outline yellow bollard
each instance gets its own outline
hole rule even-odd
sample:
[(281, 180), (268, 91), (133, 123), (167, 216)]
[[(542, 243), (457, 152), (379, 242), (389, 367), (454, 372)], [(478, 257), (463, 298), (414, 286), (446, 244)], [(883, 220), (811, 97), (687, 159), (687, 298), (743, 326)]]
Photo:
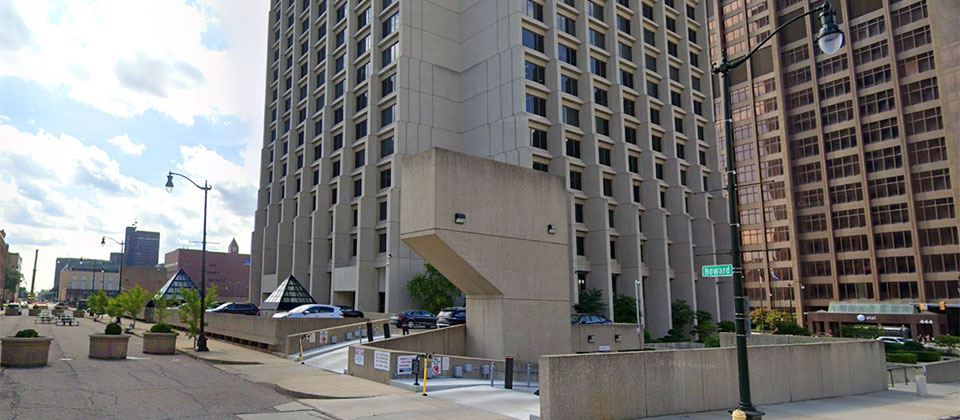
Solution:
[(427, 372), (428, 367), (430, 363), (428, 362), (432, 361), (432, 358), (430, 358), (424, 357), (423, 369), (423, 381), (422, 390), (423, 390), (422, 394), (423, 396), (427, 396), (426, 390)]
[(302, 343), (303, 339), (303, 336), (300, 336), (299, 339), (300, 362), (302, 364), (304, 364), (303, 347)]
[(746, 420), (747, 418), (746, 414), (741, 410), (737, 409), (732, 412), (732, 420)]

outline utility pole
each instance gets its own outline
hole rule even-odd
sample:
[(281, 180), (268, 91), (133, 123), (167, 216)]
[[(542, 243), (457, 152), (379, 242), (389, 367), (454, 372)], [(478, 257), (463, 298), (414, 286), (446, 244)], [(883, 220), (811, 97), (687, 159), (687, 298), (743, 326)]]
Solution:
[(35, 256), (31, 282), (30, 295), (34, 295), (34, 291), (36, 275), (36, 271), (38, 254), (39, 249), (35, 249)]

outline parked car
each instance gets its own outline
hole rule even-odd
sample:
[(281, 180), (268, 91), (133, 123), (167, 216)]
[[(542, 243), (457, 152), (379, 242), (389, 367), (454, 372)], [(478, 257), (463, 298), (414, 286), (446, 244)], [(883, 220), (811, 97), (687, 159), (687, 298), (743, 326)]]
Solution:
[(337, 305), (342, 311), (344, 317), (349, 318), (363, 318), (365, 314), (361, 311), (357, 310), (350, 306), (341, 305)]
[(15, 303), (11, 303), (7, 305), (8, 310), (9, 309), (16, 309), (17, 311), (17, 316), (22, 315), (22, 308), (20, 305), (20, 304)]
[(444, 309), (438, 314), (437, 321), (437, 328), (454, 325), (465, 324), (466, 320), (466, 309), (463, 307), (449, 307)]
[(271, 318), (344, 318), (343, 313), (339, 307), (330, 305), (314, 304), (307, 304), (296, 307), (288, 312), (282, 312), (274, 314)]
[(587, 314), (575, 314), (571, 316), (571, 324), (589, 325), (598, 324), (612, 324), (613, 322), (603, 317), (595, 315)]
[(226, 313), (248, 315), (260, 315), (260, 311), (258, 307), (251, 303), (245, 303), (227, 302), (213, 308), (207, 309), (207, 312)]
[(410, 310), (399, 313), (391, 317), (390, 323), (398, 327), (405, 325), (409, 328), (414, 328), (419, 325), (428, 328), (435, 327), (438, 319), (430, 312), (422, 310)]
[(910, 341), (906, 339), (901, 337), (887, 336), (881, 336), (876, 338), (877, 341), (879, 341), (891, 343), (904, 344)]

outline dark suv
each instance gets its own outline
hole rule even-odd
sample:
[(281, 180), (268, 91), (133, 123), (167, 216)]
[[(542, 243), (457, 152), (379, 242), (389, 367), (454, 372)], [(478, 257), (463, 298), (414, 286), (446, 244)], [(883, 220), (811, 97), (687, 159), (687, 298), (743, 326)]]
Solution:
[(437, 318), (437, 328), (454, 325), (465, 324), (466, 320), (466, 309), (463, 307), (450, 307), (448, 308), (444, 308), (439, 314)]
[(213, 308), (207, 309), (207, 312), (229, 313), (233, 314), (252, 315), (260, 315), (260, 311), (258, 307), (251, 303), (243, 303), (227, 302)]
[(409, 310), (395, 315), (390, 319), (390, 323), (398, 327), (405, 325), (410, 328), (414, 328), (419, 325), (429, 328), (436, 326), (437, 318), (430, 312), (422, 310)]

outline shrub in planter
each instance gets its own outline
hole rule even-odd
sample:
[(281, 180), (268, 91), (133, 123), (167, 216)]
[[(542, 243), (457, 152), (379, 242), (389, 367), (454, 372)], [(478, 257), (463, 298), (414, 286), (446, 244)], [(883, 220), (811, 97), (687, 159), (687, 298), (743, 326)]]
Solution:
[(892, 353), (901, 352), (906, 350), (905, 346), (903, 344), (887, 342), (884, 342), (884, 345), (886, 353)]
[(114, 323), (109, 323), (105, 328), (104, 334), (111, 335), (118, 335), (122, 334), (122, 328), (119, 323), (112, 322)]
[(940, 361), (941, 357), (940, 353), (935, 351), (917, 351), (911, 352), (917, 356), (917, 361), (927, 363)]
[(34, 329), (26, 329), (17, 332), (13, 337), (6, 337), (0, 338), (0, 366), (7, 367), (39, 367), (47, 365), (50, 343), (53, 339), (49, 337), (41, 337)]
[(906, 341), (903, 345), (904, 348), (909, 351), (922, 351), (925, 349), (924, 345), (918, 342), (914, 341)]
[(704, 341), (704, 345), (708, 348), (713, 347), (720, 347), (720, 338), (718, 337), (706, 337)]
[(896, 353), (887, 353), (886, 358), (887, 362), (896, 363), (915, 364), (918, 359), (917, 355), (913, 353), (901, 352)]
[(143, 352), (149, 354), (174, 354), (176, 351), (176, 344), (177, 334), (170, 325), (163, 323), (159, 323), (151, 327), (150, 331), (143, 334)]

